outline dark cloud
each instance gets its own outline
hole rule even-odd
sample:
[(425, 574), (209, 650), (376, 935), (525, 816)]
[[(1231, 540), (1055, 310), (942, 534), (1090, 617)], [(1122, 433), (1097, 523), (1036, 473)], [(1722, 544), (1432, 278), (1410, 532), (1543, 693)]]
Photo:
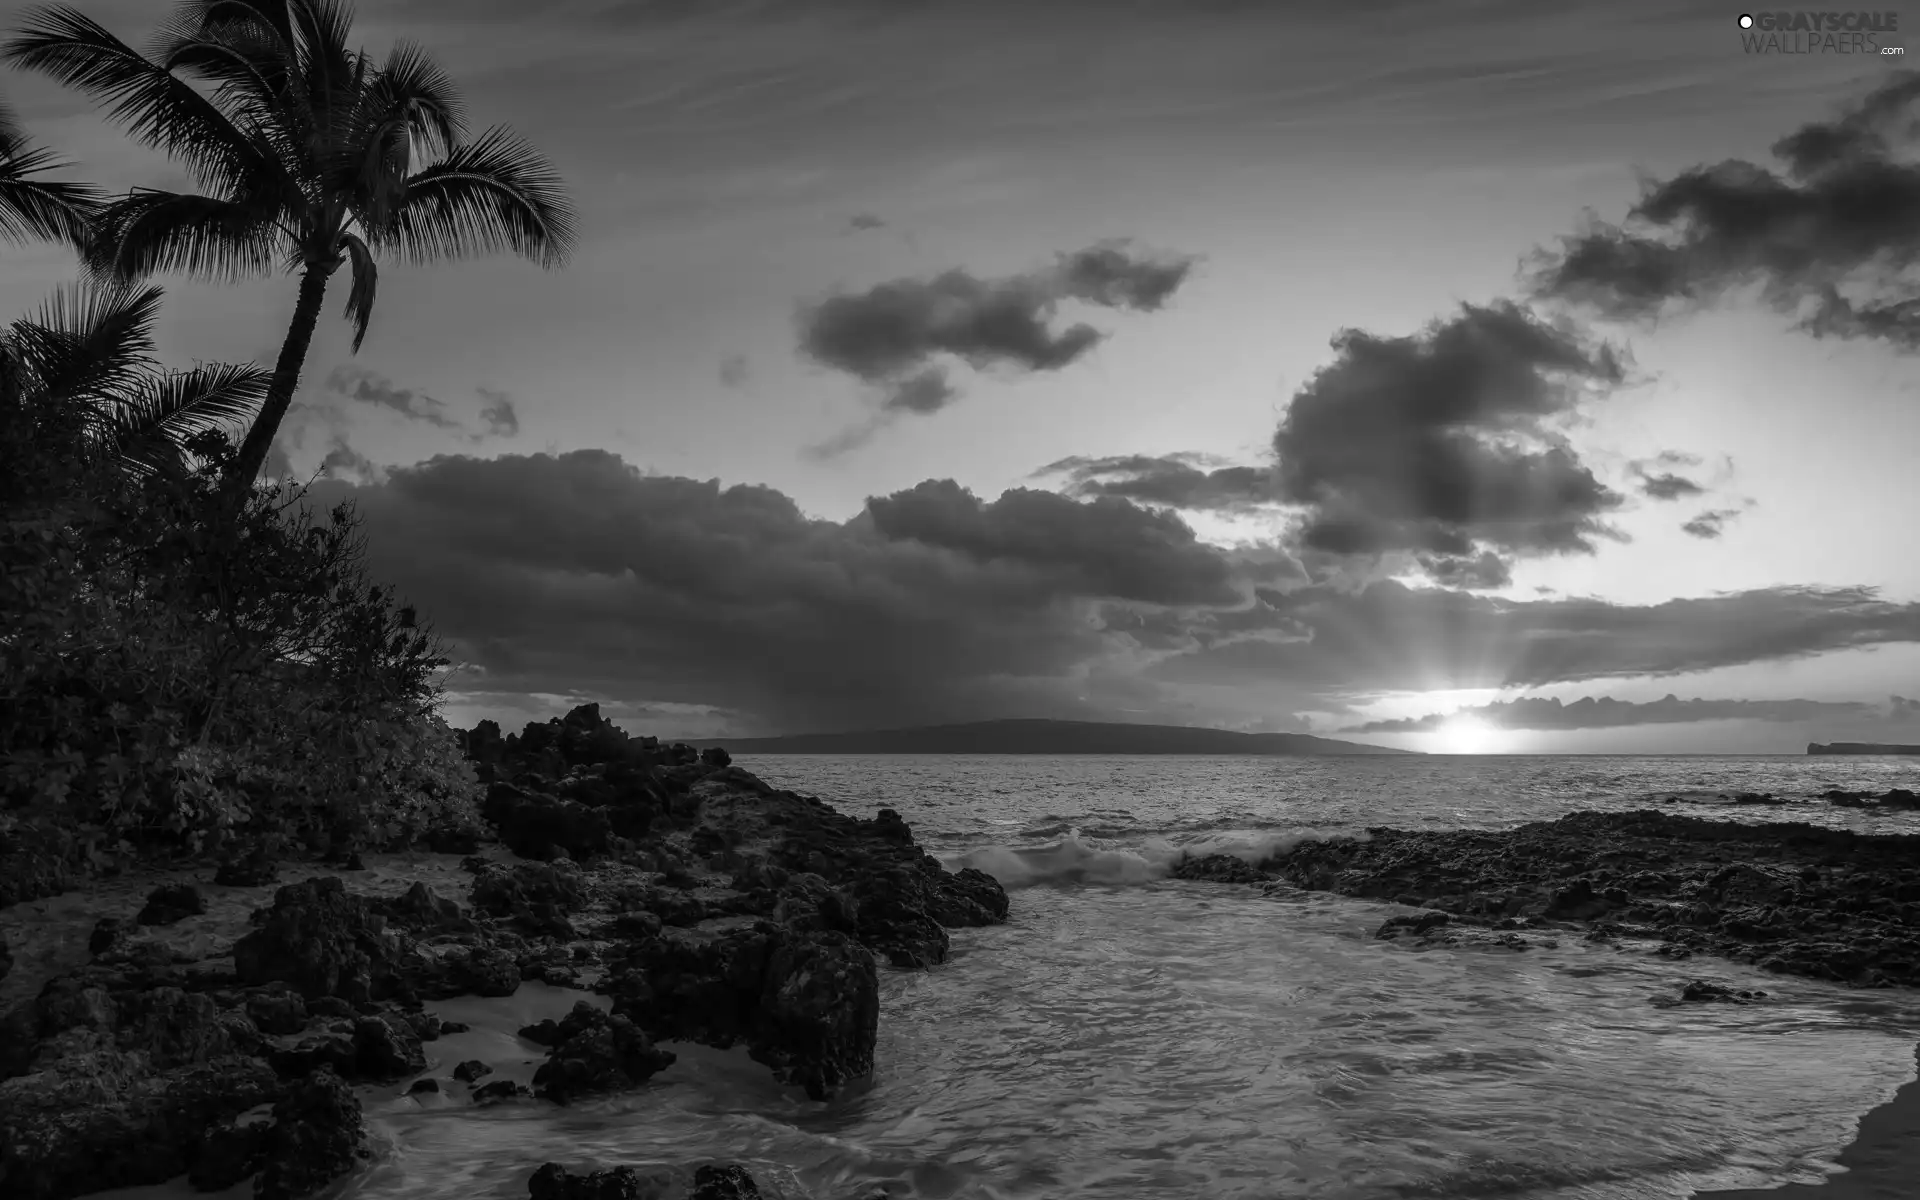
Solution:
[(732, 353), (723, 357), (718, 367), (718, 378), (724, 386), (737, 389), (745, 385), (750, 376), (750, 363), (744, 354)]
[(1186, 509), (1228, 511), (1252, 509), (1273, 504), (1280, 499), (1275, 472), (1270, 468), (1219, 464), (1199, 454), (1179, 453), (1162, 456), (1135, 455), (1103, 457), (1071, 457), (1049, 464), (1033, 474), (1035, 478), (1063, 476), (1063, 486), (1072, 495), (1116, 497)]
[(1375, 721), (1346, 727), (1343, 732), (1376, 734), (1432, 732), (1463, 716), (1475, 717), (1501, 729), (1555, 731), (1730, 720), (1784, 723), (1848, 719), (1875, 714), (1876, 706), (1861, 702), (1831, 702), (1800, 699), (1765, 701), (1718, 699), (1681, 700), (1671, 693), (1661, 700), (1643, 703), (1588, 696), (1567, 704), (1555, 698), (1528, 697), (1407, 719)]
[(325, 388), (348, 399), (394, 412), (410, 420), (423, 422), (443, 429), (462, 429), (460, 423), (444, 415), (444, 403), (419, 391), (398, 387), (394, 382), (375, 372), (355, 366), (341, 364), (326, 377)]
[(1893, 694), (1889, 699), (1889, 718), (1897, 720), (1920, 720), (1920, 699), (1908, 698)]
[(1505, 302), (1472, 306), (1414, 336), (1392, 337), (1347, 329), (1333, 339), (1336, 358), (1295, 395), (1273, 439), (1282, 496), (1306, 511), (1300, 538), (1307, 547), (1339, 554), (1373, 554), (1401, 550), (1461, 558), (1492, 550), (1507, 554), (1592, 553), (1596, 536), (1619, 537), (1602, 519), (1624, 499), (1601, 483), (1554, 429), (1551, 422), (1574, 415), (1582, 403), (1624, 382), (1627, 370), (1617, 350)]
[(1700, 166), (1648, 184), (1622, 227), (1599, 222), (1534, 259), (1529, 269), (1535, 293), (1582, 303), (1614, 318), (1643, 319), (1711, 304), (1737, 289), (1756, 286), (1765, 301), (1817, 337), (1871, 338), (1907, 349), (1920, 348), (1920, 301), (1914, 298), (1913, 268), (1920, 259), (1920, 130), (1912, 106), (1920, 96), (1920, 73), (1900, 71), (1830, 121), (1811, 123), (1774, 144), (1775, 169), (1736, 159)]
[(1061, 257), (1057, 269), (1060, 293), (1102, 307), (1157, 311), (1187, 279), (1196, 261), (1190, 257), (1142, 258), (1135, 255), (1126, 241), (1107, 241)]
[(1696, 538), (1709, 540), (1720, 538), (1727, 523), (1741, 514), (1740, 509), (1720, 509), (1704, 511), (1680, 526), (1682, 531)]
[(1024, 716), (1156, 720), (1259, 727), (1389, 690), (1465, 687), (1531, 687), (1557, 681), (1682, 672), (1920, 638), (1920, 606), (1883, 601), (1868, 589), (1768, 589), (1636, 608), (1591, 600), (1518, 601), (1384, 582), (1357, 589), (1307, 583), (1284, 547), (1212, 548), (1172, 515), (1111, 497), (1087, 501), (1021, 488), (987, 501), (943, 480), (877, 498), (845, 522), (811, 518), (775, 489), (644, 474), (604, 450), (485, 458), (443, 456), (358, 485), (324, 480), (312, 495), (317, 509), (351, 497), (364, 517), (372, 568), (430, 615), (472, 669), (459, 686), (501, 695), (586, 695), (612, 703), (694, 706), (737, 734)]
[(1920, 604), (1884, 601), (1872, 587), (1774, 587), (1645, 605), (1621, 605), (1590, 598), (1514, 600), (1443, 589), (1415, 588), (1388, 579), (1354, 590), (1323, 584), (1288, 591), (1261, 589), (1253, 609), (1207, 614), (1184, 625), (1170, 642), (1182, 651), (1156, 663), (1151, 672), (1156, 679), (1228, 684), (1280, 677), (1331, 695), (1358, 695), (1382, 691), (1528, 687), (1611, 678), (1677, 675), (1746, 663), (1776, 661), (1877, 644), (1920, 641)]
[(869, 213), (858, 213), (849, 219), (848, 227), (850, 231), (864, 231), (887, 227), (887, 222), (879, 216)]
[(1180, 518), (1107, 497), (1083, 503), (1049, 491), (1012, 489), (986, 503), (951, 480), (929, 481), (890, 496), (869, 499), (866, 515), (875, 530), (892, 541), (912, 540), (958, 552), (977, 562), (1009, 561), (1058, 573), (1075, 594), (1136, 600), (1167, 605), (1233, 605), (1245, 599), (1222, 552), (1203, 543)]
[(377, 483), (382, 475), (381, 468), (356, 450), (348, 443), (344, 435), (335, 434), (331, 440), (329, 448), (320, 465), (320, 472), (334, 478), (360, 483)]
[(1512, 584), (1511, 562), (1488, 550), (1475, 557), (1421, 556), (1418, 561), (1429, 577), (1442, 586), (1470, 590), (1496, 590)]
[(883, 412), (930, 414), (952, 402), (959, 395), (947, 380), (943, 358), (957, 360), (976, 370), (1056, 371), (1078, 360), (1107, 336), (1086, 322), (1057, 326), (1058, 305), (1069, 298), (1104, 307), (1151, 311), (1159, 308), (1187, 276), (1194, 259), (1137, 255), (1123, 242), (1104, 242), (1061, 258), (1054, 265), (1014, 276), (984, 279), (957, 268), (928, 279), (896, 279), (857, 293), (837, 295), (801, 306), (798, 321), (801, 352), (812, 360), (879, 388)]
[(520, 424), (514, 401), (510, 395), (496, 389), (481, 387), (476, 389), (479, 395), (490, 403), (480, 411), (480, 417), (487, 427), (483, 436), (510, 438), (517, 436), (520, 430)]
[(1639, 490), (1645, 495), (1657, 500), (1674, 500), (1705, 493), (1706, 489), (1691, 479), (1672, 473), (1642, 474), (1639, 478)]

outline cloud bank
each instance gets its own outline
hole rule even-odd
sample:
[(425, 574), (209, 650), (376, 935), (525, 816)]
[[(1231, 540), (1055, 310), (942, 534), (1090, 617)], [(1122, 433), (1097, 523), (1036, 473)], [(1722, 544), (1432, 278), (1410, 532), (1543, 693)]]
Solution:
[(1655, 702), (1634, 702), (1588, 696), (1567, 704), (1555, 698), (1529, 697), (1404, 719), (1375, 721), (1349, 726), (1343, 731), (1368, 735), (1434, 732), (1463, 717), (1471, 717), (1498, 728), (1531, 731), (1559, 731), (1732, 720), (1789, 723), (1847, 719), (1884, 714), (1883, 707), (1861, 702), (1835, 702), (1800, 699), (1761, 701), (1725, 699), (1680, 699), (1672, 693)]
[(316, 484), (316, 507), (351, 498), (365, 517), (371, 567), (427, 612), (474, 671), (459, 686), (502, 695), (587, 693), (614, 703), (687, 705), (724, 715), (731, 734), (826, 730), (1020, 715), (1155, 720), (1252, 728), (1292, 725), (1294, 712), (1335, 711), (1379, 691), (1532, 686), (1557, 681), (1677, 673), (1920, 638), (1920, 605), (1889, 602), (1866, 588), (1773, 588), (1639, 606), (1580, 599), (1509, 600), (1383, 581), (1359, 589), (1308, 582), (1283, 551), (1209, 546), (1175, 515), (1114, 496), (1083, 499), (1023, 488), (989, 499), (936, 479), (872, 500), (849, 521), (812, 518), (776, 489), (644, 474), (605, 450), (554, 455), (446, 456), (391, 470), (385, 481)]

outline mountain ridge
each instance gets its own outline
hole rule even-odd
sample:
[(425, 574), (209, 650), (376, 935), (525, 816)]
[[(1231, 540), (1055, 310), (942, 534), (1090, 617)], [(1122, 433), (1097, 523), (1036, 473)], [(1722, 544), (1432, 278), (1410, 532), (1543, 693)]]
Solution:
[(916, 754), (1128, 754), (1284, 756), (1338, 755), (1343, 756), (1406, 755), (1417, 752), (1301, 734), (1270, 733), (1254, 734), (1198, 727), (1036, 719), (1005, 719), (993, 721), (745, 739), (714, 738), (689, 741), (699, 747), (720, 746), (733, 753)]

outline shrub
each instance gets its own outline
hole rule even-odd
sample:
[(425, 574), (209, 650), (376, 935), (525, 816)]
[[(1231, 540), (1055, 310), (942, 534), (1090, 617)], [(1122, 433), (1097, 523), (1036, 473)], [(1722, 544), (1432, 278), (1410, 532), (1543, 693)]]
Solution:
[(207, 432), (188, 441), (194, 461), (182, 470), (133, 478), (44, 453), (31, 462), (31, 485), (0, 488), (0, 611), (8, 616), (0, 644), (0, 860), (22, 826), (50, 825), (75, 834), (75, 853), (98, 864), (116, 853), (145, 849), (205, 852), (244, 837), (291, 834), (313, 845), (383, 846), (407, 842), (436, 826), (474, 827), (477, 784), (452, 731), (434, 715), (440, 670), (449, 662), (413, 610), (367, 578), (358, 518), (343, 504), (317, 520), (297, 485), (257, 490), (239, 513), (226, 516), (217, 501), (220, 478), (234, 452), (224, 434)]

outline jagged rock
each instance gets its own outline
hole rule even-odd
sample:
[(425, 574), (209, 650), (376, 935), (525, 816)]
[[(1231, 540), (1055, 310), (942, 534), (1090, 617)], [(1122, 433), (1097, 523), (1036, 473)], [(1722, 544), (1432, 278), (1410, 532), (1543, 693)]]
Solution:
[(523, 859), (550, 860), (562, 856), (583, 861), (608, 852), (613, 834), (612, 822), (604, 811), (573, 801), (547, 796), (502, 781), (490, 784), (482, 815), (498, 829), (502, 842)]
[(730, 766), (732, 761), (731, 756), (724, 748), (716, 746), (703, 749), (700, 754), (700, 761), (705, 765), (717, 768), (724, 768)]
[(742, 1167), (736, 1164), (707, 1164), (696, 1169), (688, 1200), (760, 1200), (761, 1194), (751, 1175)]
[(204, 914), (206, 902), (199, 889), (191, 884), (181, 883), (158, 886), (148, 895), (145, 904), (135, 918), (139, 924), (149, 926), (174, 924), (189, 917)]
[(1371, 829), (1366, 838), (1305, 842), (1261, 865), (1294, 886), (1447, 909), (1455, 930), (1514, 922), (1604, 922), (1614, 935), (1628, 929), (1669, 958), (1709, 951), (1770, 970), (1868, 986), (1920, 984), (1920, 835), (1865, 835), (1798, 823), (1752, 824), (1710, 821), (1654, 811), (1621, 813), (1582, 812), (1505, 831)]
[(272, 1127), (266, 1138), (264, 1166), (256, 1180), (255, 1200), (299, 1200), (352, 1170), (367, 1154), (361, 1106), (347, 1084), (330, 1069), (322, 1068), (300, 1081), (274, 1106)]
[(528, 1088), (517, 1082), (503, 1079), (480, 1085), (471, 1092), (474, 1103), (483, 1104), (528, 1097), (532, 1094)]
[(427, 1065), (421, 1039), (405, 1021), (389, 1016), (363, 1018), (355, 1023), (353, 1037), (356, 1065), (359, 1076), (375, 1080), (390, 1080), (424, 1071)]
[(103, 917), (97, 921), (89, 937), (89, 950), (91, 954), (99, 955), (109, 951), (126, 936), (127, 930), (125, 923), (121, 919), (112, 917)]
[(493, 1072), (493, 1068), (480, 1060), (466, 1060), (457, 1065), (452, 1072), (452, 1077), (461, 1082), (471, 1084)]
[(1270, 881), (1272, 876), (1240, 858), (1225, 854), (1214, 854), (1196, 858), (1183, 858), (1170, 870), (1171, 877), (1184, 880), (1239, 884), (1244, 883), (1250, 884)]
[(641, 1084), (677, 1060), (674, 1053), (656, 1048), (644, 1032), (625, 1017), (613, 1016), (583, 1000), (560, 1022), (545, 1021), (531, 1030), (522, 1030), (521, 1035), (552, 1048), (546, 1061), (537, 1070), (533, 1080), (536, 1094), (563, 1104), (581, 1096), (622, 1090)]
[(0, 979), (4, 979), (11, 970), (14, 962), (9, 944), (4, 934), (0, 934)]
[(845, 935), (831, 932), (798, 933), (762, 921), (755, 928), (704, 941), (667, 937), (631, 944), (605, 989), (615, 997), (613, 1014), (627, 1017), (655, 1040), (690, 1040), (723, 1048), (744, 1042), (753, 1058), (771, 1067), (777, 1079), (803, 1087), (812, 1099), (828, 1099), (847, 1082), (871, 1074), (878, 1016), (878, 979), (871, 953)]
[(138, 1057), (110, 1049), (67, 1055), (43, 1065), (38, 1072), (0, 1082), (0, 1194), (11, 1200), (63, 1200), (94, 1191), (157, 1184), (191, 1170), (210, 1132), (280, 1093), (279, 1081), (265, 1064), (252, 1058), (226, 1057), (155, 1074)]
[(474, 932), (476, 925), (457, 902), (442, 896), (424, 883), (416, 881), (400, 896), (377, 904), (378, 909), (397, 927), (419, 934), (453, 934)]
[(621, 1166), (580, 1174), (572, 1174), (559, 1164), (550, 1162), (537, 1169), (527, 1183), (530, 1200), (657, 1200), (665, 1191), (667, 1181), (660, 1177), (644, 1175), (632, 1167)]
[(280, 888), (262, 926), (241, 938), (234, 947), (235, 972), (244, 983), (257, 984), (280, 980), (293, 984), (307, 999), (335, 995), (357, 1004), (388, 997), (400, 992), (404, 949), (366, 898), (348, 894), (338, 877), (318, 877)]
[(197, 1191), (208, 1192), (225, 1191), (255, 1174), (263, 1163), (270, 1124), (262, 1121), (226, 1125), (210, 1130), (201, 1142), (188, 1173), (189, 1182)]

